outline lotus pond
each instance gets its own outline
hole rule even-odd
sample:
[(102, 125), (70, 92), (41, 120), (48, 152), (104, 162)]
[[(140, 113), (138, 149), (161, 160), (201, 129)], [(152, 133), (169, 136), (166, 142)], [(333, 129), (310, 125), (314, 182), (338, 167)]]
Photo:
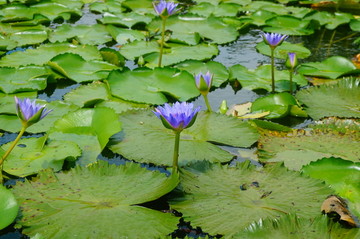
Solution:
[(0, 238), (200, 238), (360, 238), (359, 224), (360, 212), (360, 87), (359, 53), (360, 37), (360, 2), (355, 0), (321, 2), (316, 0), (304, 1), (203, 0), (170, 2), (141, 0), (0, 0), (0, 97), (1, 163), (3, 183), (0, 187)]

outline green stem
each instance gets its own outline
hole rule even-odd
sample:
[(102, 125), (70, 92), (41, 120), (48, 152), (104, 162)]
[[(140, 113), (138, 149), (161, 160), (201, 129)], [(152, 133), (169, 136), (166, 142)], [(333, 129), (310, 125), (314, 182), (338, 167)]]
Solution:
[(212, 112), (212, 109), (209, 103), (209, 101), (207, 95), (203, 95), (205, 101), (206, 107), (207, 105), (207, 110), (208, 112)]
[(274, 74), (275, 70), (274, 55), (274, 52), (275, 48), (271, 47), (271, 72), (272, 88), (272, 93), (276, 92), (275, 91), (275, 78)]
[(2, 173), (3, 169), (3, 164), (6, 159), (11, 152), (17, 144), (18, 142), (21, 138), (27, 128), (26, 126), (23, 126), (21, 130), (18, 135), (9, 148), (1, 158), (0, 161), (0, 184), (4, 183), (3, 182), (3, 177)]
[(329, 56), (330, 54), (331, 46), (332, 48), (334, 38), (336, 34), (336, 30), (334, 30), (329, 41), (329, 44), (327, 50), (326, 56)]
[(174, 146), (173, 163), (173, 167), (172, 172), (174, 173), (178, 171), (178, 163), (179, 151), (180, 135), (181, 131), (175, 131), (175, 142)]
[(161, 34), (160, 51), (159, 56), (158, 67), (161, 67), (162, 63), (162, 60), (163, 50), (165, 38), (165, 29), (166, 21), (166, 17), (162, 17), (162, 29)]
[(294, 71), (292, 67), (289, 71), (290, 73), (290, 94), (294, 93), (293, 92), (293, 87), (292, 89), (293, 85), (292, 83), (293, 75), (293, 71)]

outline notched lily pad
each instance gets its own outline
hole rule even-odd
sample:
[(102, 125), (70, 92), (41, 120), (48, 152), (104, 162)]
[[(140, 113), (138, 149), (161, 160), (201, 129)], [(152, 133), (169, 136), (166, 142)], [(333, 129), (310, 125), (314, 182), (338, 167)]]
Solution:
[[(14, 188), (14, 193), (22, 208), (22, 214), (17, 223), (17, 227), (22, 227), (22, 233), (32, 237), (39, 234), (47, 238), (51, 237), (55, 239), (70, 238), (76, 235), (82, 238), (108, 238), (110, 231), (113, 238), (130, 237), (142, 238), (145, 234), (147, 238), (161, 238), (175, 230), (179, 219), (171, 214), (150, 209), (137, 205), (159, 198), (172, 190), (178, 184), (178, 175), (167, 176), (157, 171), (150, 171), (133, 162), (121, 166), (111, 165), (103, 161), (87, 167), (77, 167), (66, 173), (54, 173), (50, 170), (42, 171), (35, 181), (18, 182)], [(94, 227), (94, 219), (97, 223)]]

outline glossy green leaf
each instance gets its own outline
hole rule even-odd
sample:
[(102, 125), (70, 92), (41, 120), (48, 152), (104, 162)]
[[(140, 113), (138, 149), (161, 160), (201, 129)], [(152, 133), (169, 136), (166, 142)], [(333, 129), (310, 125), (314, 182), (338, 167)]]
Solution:
[(6, 68), (4, 67), (0, 68), (0, 79), (1, 83), (0, 88), (1, 91), (8, 94), (17, 92), (26, 91), (31, 91), (42, 90), (46, 88), (47, 84), (47, 78), (50, 73), (45, 67), (35, 66), (25, 66), (27, 67), (13, 68)]
[(309, 35), (314, 33), (314, 29), (313, 29), (309, 27), (310, 23), (310, 20), (306, 20), (298, 18), (291, 16), (277, 16), (273, 18), (266, 21), (266, 24), (270, 26), (262, 28), (266, 32), (273, 32), (288, 35)]
[[(232, 159), (234, 156), (214, 144), (227, 145), (238, 147), (250, 147), (258, 138), (257, 130), (248, 123), (235, 118), (214, 113), (209, 114), (200, 112), (193, 126), (183, 131), (180, 136), (180, 143), (179, 164), (183, 165), (187, 162), (197, 160), (207, 160), (215, 162), (226, 162)], [(120, 116), (123, 124), (123, 137), (119, 143), (109, 146), (112, 151), (120, 154), (129, 159), (140, 162), (153, 163), (159, 165), (172, 165), (172, 159), (175, 135), (174, 132), (164, 127), (159, 119), (150, 111), (134, 111)], [(141, 145), (141, 150), (138, 146)]]
[(89, 109), (80, 109), (74, 112), (70, 112), (57, 121), (55, 123), (49, 134), (49, 138), (55, 140), (69, 140), (79, 145), (83, 152), (82, 157), (78, 160), (78, 164), (85, 165), (95, 162), (97, 157), (105, 147), (108, 142), (110, 137), (121, 130), (121, 125), (117, 115), (111, 108), (102, 108)]
[(1, 21), (3, 22), (8, 21), (16, 21), (31, 20), (33, 17), (34, 12), (28, 7), (22, 4), (10, 4), (4, 7), (0, 10), (0, 14), (2, 17)]
[[(202, 39), (210, 39), (213, 43), (222, 44), (230, 42), (236, 40), (239, 34), (235, 27), (228, 25), (224, 24), (221, 19), (213, 16), (206, 18), (195, 15), (189, 14), (185, 15), (169, 17), (166, 22), (166, 29), (172, 30), (171, 39), (180, 42), (184, 42), (191, 45), (195, 45), (199, 43), (200, 38), (195, 37), (197, 32)], [(153, 32), (161, 26), (161, 19), (157, 19), (148, 24), (148, 29)]]
[[(287, 42), (283, 42), (280, 46), (276, 47), (274, 53), (274, 57), (282, 59), (286, 59), (288, 57), (288, 53), (293, 52), (291, 53), (296, 53), (296, 57), (299, 59), (306, 58), (310, 56), (311, 55), (311, 51), (305, 47), (300, 44), (294, 44)], [(264, 43), (264, 40), (256, 45), (256, 49), (261, 53), (268, 56), (271, 56), (271, 52), (270, 47)]]
[(275, 13), (264, 10), (259, 10), (249, 15), (242, 16), (240, 17), (241, 21), (246, 23), (253, 24), (257, 26), (260, 26), (265, 25), (266, 21), (271, 18), (272, 18), (277, 15)]
[(168, 101), (167, 96), (170, 96), (180, 101), (184, 101), (197, 96), (200, 94), (195, 85), (195, 80), (193, 76), (187, 72), (171, 68), (156, 68), (153, 70), (144, 68), (134, 71), (127, 71), (123, 72), (115, 71), (111, 72), (108, 78), (108, 82), (113, 95), (122, 99), (141, 103), (156, 104), (162, 104)]
[(16, 67), (21, 66), (32, 65), (30, 64), (39, 65), (44, 65), (54, 57), (65, 52), (69, 52), (80, 55), (83, 58), (88, 61), (91, 60), (102, 60), (101, 56), (96, 46), (82, 45), (75, 45), (67, 43), (56, 43), (54, 44), (44, 44), (35, 49), (29, 48), (24, 52), (18, 51), (11, 54), (5, 56), (0, 59), (0, 66)]
[(119, 67), (103, 61), (86, 61), (79, 55), (71, 53), (65, 53), (52, 58), (47, 64), (55, 71), (59, 73), (65, 77), (79, 83), (80, 82), (86, 82), (99, 80), (107, 78), (109, 72), (115, 69), (118, 69)]
[[(49, 2), (45, 1), (41, 1), (40, 3), (32, 5), (30, 8), (35, 14), (41, 14), (41, 15), (46, 17), (51, 21), (56, 20), (54, 19), (62, 18), (65, 20), (70, 20), (71, 15), (72, 16), (80, 16), (82, 15), (81, 8), (82, 4), (78, 1), (59, 1), (60, 2), (53, 1)], [(69, 2), (73, 3), (69, 5)]]
[(314, 119), (319, 119), (325, 117), (332, 116), (352, 118), (353, 117), (360, 118), (360, 79), (352, 78), (346, 78), (334, 85), (322, 85), (318, 87), (313, 87), (301, 90), (296, 94), (296, 98), (303, 104), (306, 106), (305, 111)]
[(359, 74), (360, 70), (355, 71), (356, 67), (351, 61), (344, 57), (338, 56), (333, 56), (328, 58), (321, 62), (316, 62), (304, 63), (300, 65), (297, 69), (298, 72), (309, 76), (321, 77), (333, 79), (336, 79), (341, 76), (346, 74), (355, 73), (355, 72)]
[(1, 34), (3, 39), (14, 43), (16, 43), (17, 46), (21, 46), (33, 44), (38, 44), (43, 42), (48, 38), (48, 34), (46, 29), (47, 28), (41, 25), (39, 26), (13, 26), (6, 24), (0, 24), (0, 26), (2, 30)]
[(229, 73), (225, 66), (218, 62), (213, 61), (209, 61), (205, 63), (200, 61), (190, 60), (183, 62), (174, 66), (176, 68), (190, 72), (192, 75), (196, 75), (200, 73), (201, 72), (205, 74), (205, 73), (209, 71), (213, 76), (212, 85), (216, 87), (218, 87), (227, 81), (229, 77)]
[(208, 17), (211, 15), (213, 15), (217, 17), (236, 17), (236, 16), (240, 10), (240, 6), (239, 4), (226, 2), (227, 3), (221, 3), (215, 7), (214, 5), (208, 2), (203, 2), (194, 6), (190, 9), (189, 13), (196, 14), (202, 16)]
[(114, 97), (113, 96), (110, 100), (102, 101), (96, 104), (95, 107), (107, 107), (112, 109), (118, 114), (123, 113), (129, 110), (148, 108), (151, 107), (147, 104), (136, 103), (131, 101), (127, 101)]
[[(238, 80), (243, 88), (250, 90), (260, 89), (264, 89), (271, 92), (271, 65), (263, 65), (254, 70), (246, 68), (245, 66), (239, 65), (234, 65), (229, 68), (230, 76), (229, 75), (230, 80)], [(282, 91), (289, 91), (289, 84), (290, 74), (288, 70), (279, 71), (275, 69), (275, 88), (277, 92)], [(293, 76), (293, 82), (300, 86), (304, 86), (308, 84), (308, 83), (305, 77), (299, 74)]]
[(123, 45), (130, 42), (137, 40), (145, 40), (145, 35), (143, 32), (136, 30), (126, 29), (118, 27), (111, 25), (107, 25), (106, 28), (112, 37), (118, 44)]
[[(45, 136), (38, 138), (25, 138), (20, 140), (18, 144), (7, 158), (3, 166), (3, 170), (9, 174), (20, 177), (24, 177), (30, 175), (35, 174), (44, 169), (50, 168), (56, 171), (61, 170), (65, 159), (70, 158), (73, 160), (81, 155), (81, 150), (75, 143), (68, 141), (52, 141), (46, 142), (47, 136)], [(7, 150), (13, 142), (11, 142), (2, 146), (2, 150)]]
[(321, 25), (325, 25), (326, 29), (333, 30), (340, 25), (349, 23), (351, 19), (355, 19), (354, 18), (351, 14), (338, 12), (332, 13), (324, 11), (316, 11), (304, 17), (305, 20), (314, 20), (318, 21)]
[(171, 214), (158, 211), (141, 206), (139, 204), (157, 199), (171, 191), (178, 184), (178, 175), (167, 176), (157, 171), (150, 171), (133, 162), (121, 166), (111, 165), (103, 161), (87, 167), (77, 167), (66, 173), (60, 173), (56, 174), (48, 170), (41, 172), (35, 181), (18, 182), (14, 188), (14, 192), (22, 208), (22, 216), (17, 223), (17, 227), (22, 227), (22, 232), (32, 238), (37, 234), (49, 238), (60, 239), (73, 237), (77, 235), (81, 238), (106, 238), (110, 236), (114, 238), (129, 237), (142, 238), (145, 234), (147, 238), (158, 238), (163, 237), (175, 230), (179, 219)]
[(108, 33), (105, 26), (100, 24), (90, 25), (75, 25), (75, 26), (67, 24), (63, 24), (55, 29), (50, 33), (49, 38), (50, 42), (65, 42), (74, 39), (78, 42), (82, 44), (99, 45), (112, 41), (112, 37)]
[[(282, 92), (282, 93), (271, 94), (257, 99), (252, 103), (251, 110), (253, 112), (263, 112), (270, 111), (270, 114), (264, 117), (269, 119), (276, 118), (280, 118), (285, 116), (291, 113), (291, 107), (295, 106), (299, 105), (298, 104), (294, 96), (286, 92)], [(300, 109), (299, 114), (298, 116), (307, 117), (307, 114)]]
[(0, 214), (2, 215), (0, 218), (0, 230), (6, 227), (12, 223), (15, 219), (18, 214), (19, 208), (19, 206), (15, 197), (11, 191), (4, 186), (0, 184)]
[(126, 13), (105, 13), (102, 19), (100, 19), (100, 22), (104, 24), (108, 24), (117, 25), (128, 28), (131, 28), (138, 24), (141, 24), (146, 25), (150, 23), (152, 19), (152, 18), (143, 14), (139, 14), (135, 12), (128, 12)]
[(103, 13), (107, 12), (114, 13), (120, 13), (124, 11), (126, 9), (124, 9), (121, 4), (126, 0), (119, 0), (115, 1), (111, 1), (99, 2), (94, 2), (89, 5), (89, 7), (92, 12)]
[(234, 167), (228, 166), (222, 166), (218, 164), (210, 164), (206, 162), (200, 162), (190, 166), (182, 170), (179, 189), (185, 193), (179, 197), (173, 198), (170, 202), (171, 208), (176, 210), (182, 212), (185, 221), (191, 221), (192, 226), (199, 226), (205, 231), (213, 235), (220, 234), (227, 238), (234, 238), (235, 234), (240, 232), (255, 222), (268, 218), (275, 219), (281, 216), (291, 213), (295, 213), (299, 216), (309, 218), (320, 213), (320, 207), (322, 202), (332, 191), (318, 180), (300, 176), (300, 173), (289, 171), (280, 164), (269, 165), (264, 168), (258, 168), (247, 161)]

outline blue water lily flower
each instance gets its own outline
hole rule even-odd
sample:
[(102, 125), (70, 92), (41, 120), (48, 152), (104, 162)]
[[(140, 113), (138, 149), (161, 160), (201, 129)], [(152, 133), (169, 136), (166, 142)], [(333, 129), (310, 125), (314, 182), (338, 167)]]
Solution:
[(164, 106), (159, 106), (153, 111), (156, 116), (161, 119), (163, 124), (166, 128), (171, 129), (177, 132), (181, 132), (184, 129), (191, 127), (196, 120), (197, 114), (200, 110), (200, 106), (194, 109), (194, 104), (185, 102), (179, 103), (181, 102), (177, 102), (172, 105), (165, 103)]
[(31, 101), (28, 97), (22, 100), (18, 98), (15, 96), (16, 107), (16, 111), (18, 116), (22, 122), (22, 124), (27, 126), (27, 127), (39, 121), (49, 114), (52, 110), (45, 109), (45, 105), (36, 104), (35, 100)]
[(153, 5), (156, 12), (159, 16), (161, 16), (165, 17), (170, 16), (174, 14), (180, 10), (175, 8), (179, 5), (177, 4), (172, 2), (168, 2), (164, 0), (160, 0), (160, 2), (153, 2)]
[(286, 39), (289, 38), (287, 37), (289, 36), (276, 33), (262, 33), (262, 36), (266, 44), (267, 44), (271, 47), (274, 48), (279, 45)]
[(195, 82), (197, 87), (202, 94), (204, 93), (208, 93), (210, 90), (212, 83), (213, 76), (209, 71), (205, 74), (204, 75), (201, 71), (199, 74), (195, 75)]

